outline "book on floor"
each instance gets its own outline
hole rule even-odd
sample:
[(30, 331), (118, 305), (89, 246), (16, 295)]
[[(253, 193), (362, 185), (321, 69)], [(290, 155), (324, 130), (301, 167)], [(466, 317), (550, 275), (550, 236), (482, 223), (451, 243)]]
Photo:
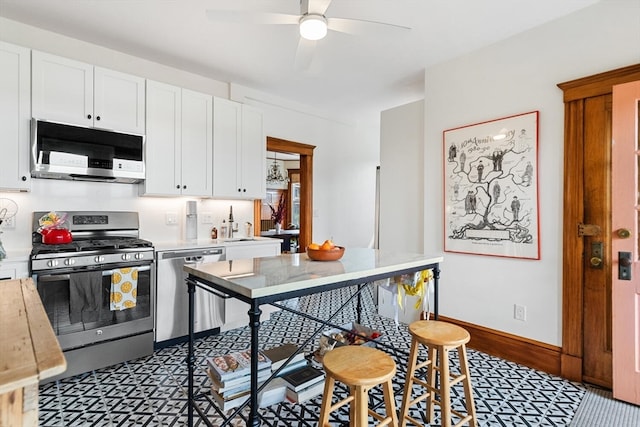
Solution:
[(287, 383), (283, 379), (278, 377), (269, 382), (265, 387), (259, 394), (259, 406), (263, 408), (277, 404), (282, 402), (286, 400)]
[[(237, 377), (226, 381), (221, 381), (214, 376), (211, 369), (207, 369), (207, 373), (210, 379), (212, 388), (223, 395), (228, 392), (231, 393), (235, 391), (245, 390), (250, 388), (251, 384), (250, 373), (241, 377)], [(264, 369), (258, 372), (258, 382), (261, 383), (268, 379), (271, 375), (271, 369)]]
[(311, 366), (307, 365), (296, 370), (289, 372), (281, 377), (288, 383), (288, 387), (295, 391), (298, 391), (306, 388), (324, 379), (324, 372)]
[(283, 367), (282, 369), (278, 374), (279, 378), (285, 375), (286, 374), (299, 369), (303, 367), (308, 365), (310, 363), (305, 359), (303, 359), (296, 362), (292, 363), (291, 363)]
[(290, 388), (286, 388), (286, 398), (290, 401), (294, 403), (302, 403), (310, 399), (323, 393), (325, 383), (324, 379), (323, 379), (303, 389), (296, 391)]
[[(299, 347), (297, 345), (289, 343), (283, 344), (263, 351), (266, 356), (272, 361), (271, 367), (272, 371), (275, 371), (287, 361), (287, 359), (297, 351)], [(289, 363), (289, 366), (297, 362), (304, 360), (305, 356), (303, 352), (300, 352), (294, 357), (292, 359)]]
[(211, 395), (213, 399), (216, 403), (220, 410), (225, 411), (235, 408), (239, 406), (243, 403), (250, 398), (250, 389), (240, 393), (229, 396), (224, 396), (212, 389), (211, 391)]
[[(236, 352), (212, 357), (207, 359), (207, 363), (211, 370), (211, 374), (221, 382), (224, 382), (235, 378), (244, 376), (249, 374), (251, 369), (250, 358), (250, 351), (246, 350), (241, 352)], [(258, 367), (260, 370), (270, 368), (271, 362), (263, 352), (258, 352)]]

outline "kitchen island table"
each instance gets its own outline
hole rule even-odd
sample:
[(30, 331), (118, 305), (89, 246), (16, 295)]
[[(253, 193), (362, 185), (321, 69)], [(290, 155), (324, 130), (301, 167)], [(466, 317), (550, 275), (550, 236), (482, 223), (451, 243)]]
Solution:
[[(322, 262), (310, 260), (306, 254), (284, 254), (279, 256), (198, 264), (193, 266), (185, 265), (184, 269), (188, 276), (186, 282), (189, 295), (189, 338), (187, 362), (188, 366), (188, 423), (192, 427), (194, 408), (203, 419), (204, 415), (197, 402), (198, 396), (194, 396), (194, 311), (196, 286), (226, 298), (237, 298), (249, 304), (248, 318), (251, 331), (250, 345), (251, 357), (251, 393), (247, 403), (236, 409), (221, 426), (227, 425), (239, 414), (246, 404), (250, 405), (247, 426), (260, 426), (258, 394), (262, 388), (258, 388), (258, 354), (261, 305), (272, 304), (292, 298), (357, 285), (357, 290), (352, 296), (334, 315), (343, 309), (353, 298), (357, 297), (358, 322), (361, 307), (359, 296), (365, 284), (399, 275), (430, 269), (434, 272), (434, 314), (437, 318), (438, 302), (439, 263), (443, 260), (442, 256), (431, 256), (420, 254), (404, 254), (364, 248), (347, 248), (342, 258), (338, 261)], [(328, 320), (316, 319), (322, 323), (316, 334), (326, 325), (331, 325)], [(214, 425), (204, 418), (206, 425)]]

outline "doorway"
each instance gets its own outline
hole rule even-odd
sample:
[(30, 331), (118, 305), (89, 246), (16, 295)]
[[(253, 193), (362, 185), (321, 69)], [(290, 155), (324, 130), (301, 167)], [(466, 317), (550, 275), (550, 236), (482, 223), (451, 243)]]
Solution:
[(613, 264), (611, 257), (611, 171), (612, 87), (617, 84), (640, 80), (640, 64), (620, 69), (564, 83), (557, 85), (564, 91), (565, 114), (564, 171), (563, 262), (563, 311), (561, 371), (562, 376), (574, 381), (582, 381), (612, 389), (612, 354), (611, 271)]
[[(299, 228), (298, 247), (302, 250), (312, 242), (313, 180), (313, 153), (315, 146), (287, 140), (267, 136), (267, 151), (271, 151), (281, 153), (291, 153), (299, 155), (299, 192)], [(259, 235), (262, 230), (260, 229), (262, 204), (261, 200), (254, 201), (254, 223), (256, 226), (255, 234)]]

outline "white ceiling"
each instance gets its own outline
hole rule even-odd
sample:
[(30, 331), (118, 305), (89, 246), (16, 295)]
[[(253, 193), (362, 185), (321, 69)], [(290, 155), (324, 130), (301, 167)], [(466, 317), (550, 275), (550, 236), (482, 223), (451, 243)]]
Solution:
[(294, 66), (299, 37), (297, 25), (268, 25), (242, 20), (238, 22), (224, 22), (206, 17), (209, 9), (213, 17), (223, 16), (220, 10), (247, 12), (247, 17), (264, 12), (300, 14), (299, 0), (0, 0), (0, 16), (206, 76), (217, 80), (236, 83), (314, 107), (318, 110), (344, 114), (376, 112), (423, 97), (423, 70), (427, 67), (491, 44), (593, 4), (600, 0), (333, 0), (325, 13), (329, 19), (337, 17), (376, 21), (411, 27), (410, 31), (372, 24), (356, 35), (330, 31), (327, 37), (317, 43), (311, 66), (302, 71)]

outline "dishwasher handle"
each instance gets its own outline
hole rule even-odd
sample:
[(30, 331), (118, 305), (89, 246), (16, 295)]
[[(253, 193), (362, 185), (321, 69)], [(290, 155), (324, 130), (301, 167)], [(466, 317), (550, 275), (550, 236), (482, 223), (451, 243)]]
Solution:
[(185, 258), (186, 261), (193, 260), (190, 262), (198, 262), (194, 260), (199, 258), (201, 261), (204, 256), (208, 256), (215, 255), (223, 256), (225, 252), (225, 248), (212, 248), (208, 249), (189, 250), (179, 251), (169, 251), (159, 252), (160, 259)]

